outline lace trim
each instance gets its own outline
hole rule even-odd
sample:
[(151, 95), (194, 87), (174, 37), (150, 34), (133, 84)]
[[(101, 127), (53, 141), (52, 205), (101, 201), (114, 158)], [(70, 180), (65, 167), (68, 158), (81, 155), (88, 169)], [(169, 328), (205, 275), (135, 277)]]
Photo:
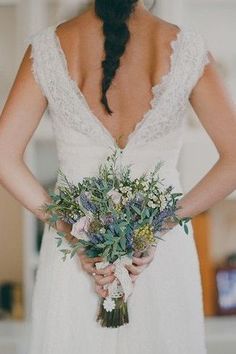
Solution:
[(191, 61), (189, 61), (190, 67), (189, 66), (188, 77), (186, 84), (186, 88), (188, 97), (190, 96), (193, 89), (204, 73), (206, 65), (210, 64), (209, 56), (209, 52), (207, 43), (203, 35), (196, 28), (192, 28), (189, 34), (189, 41), (192, 41), (188, 51), (185, 52), (187, 57), (189, 51), (192, 56)]
[(161, 81), (160, 83), (154, 86), (153, 86), (152, 90), (154, 94), (154, 96), (151, 102), (151, 103), (153, 107), (158, 104), (158, 100), (157, 100), (166, 87), (169, 80), (174, 71), (180, 50), (181, 44), (181, 40), (184, 34), (185, 28), (184, 26), (179, 26), (180, 29), (177, 34), (175, 39), (173, 39), (170, 43), (171, 52), (170, 59), (170, 69), (166, 74), (162, 76)]
[(133, 145), (137, 146), (141, 144), (146, 144), (166, 136), (166, 135), (183, 126), (187, 100), (190, 96), (191, 90), (194, 85), (204, 72), (205, 65), (209, 63), (209, 60), (207, 50), (207, 45), (203, 37), (199, 31), (191, 27), (186, 26), (185, 34), (181, 42), (181, 47), (178, 53), (180, 58), (176, 64), (176, 71), (171, 77), (159, 103), (153, 115), (148, 121), (146, 125), (141, 128), (133, 141)]
[[(170, 45), (172, 49), (172, 53), (170, 57), (170, 71), (162, 77), (161, 83), (153, 87), (154, 95), (153, 99), (151, 103), (153, 107), (152, 114), (145, 127), (144, 124), (144, 120), (137, 123), (136, 128), (131, 134), (130, 137), (134, 137), (133, 144), (138, 145), (142, 140), (142, 144), (153, 141), (155, 139), (165, 135), (172, 131), (177, 127), (179, 123), (179, 119), (172, 120), (168, 119), (169, 115), (166, 109), (164, 112), (164, 107), (172, 109), (171, 108), (174, 102), (167, 103), (164, 97), (168, 97), (168, 87), (171, 87), (171, 83), (175, 81), (175, 73), (178, 69), (179, 58), (181, 51), (182, 47), (182, 43), (187, 27), (185, 26), (180, 26), (181, 30), (177, 34), (176, 39), (172, 40)], [(169, 120), (170, 124), (165, 124)], [(161, 96), (163, 96), (163, 100), (161, 100)], [(144, 127), (144, 129), (140, 128)]]
[[(151, 108), (144, 114), (142, 119), (138, 121), (134, 129), (130, 134), (125, 148), (120, 150), (126, 150), (133, 145), (143, 145), (165, 136), (180, 127), (183, 120), (183, 114), (186, 107), (186, 102), (194, 85), (199, 77), (203, 74), (204, 67), (209, 61), (207, 54), (206, 44), (198, 31), (181, 26), (175, 38), (170, 44), (172, 51), (170, 58), (170, 70), (162, 76), (160, 83), (152, 87), (153, 97), (151, 101)], [(58, 120), (75, 130), (91, 138), (95, 144), (95, 140), (99, 144), (117, 145), (113, 137), (89, 107), (86, 99), (75, 81), (69, 75), (66, 58), (55, 30), (59, 24), (56, 24), (47, 28), (28, 38), (28, 42), (32, 43), (33, 72), (36, 79), (40, 85), (44, 94), (48, 98), (50, 108), (55, 124), (59, 124)]]
[(39, 39), (42, 34), (42, 30), (28, 36), (24, 39), (24, 44), (28, 46), (31, 45), (31, 49), (30, 58), (32, 60), (31, 71), (33, 74), (35, 81), (38, 85), (43, 95), (47, 100), (48, 97), (47, 84), (41, 76), (40, 63), (41, 65), (39, 58), (38, 59), (38, 54), (40, 47), (40, 41), (37, 40)]
[[(178, 47), (180, 46), (181, 40), (184, 30), (185, 29), (181, 26), (177, 34), (175, 39), (170, 42), (170, 46), (172, 50), (170, 57), (170, 68), (168, 72), (162, 76), (160, 83), (152, 87), (153, 97), (150, 102), (150, 109), (146, 112), (144, 114), (141, 120), (137, 122), (133, 131), (129, 135), (127, 141), (126, 147), (120, 150), (125, 150), (128, 146), (131, 140), (135, 135), (142, 125), (144, 125), (151, 115), (155, 112), (155, 108), (157, 105), (161, 95), (170, 79), (172, 78), (178, 56)], [(54, 38), (57, 50), (61, 59), (63, 65), (63, 69), (66, 79), (71, 85), (75, 93), (79, 100), (84, 112), (86, 107), (86, 111), (87, 119), (89, 116), (92, 125), (95, 122), (100, 130), (107, 136), (109, 140), (113, 145), (118, 146), (115, 140), (111, 134), (98, 118), (93, 111), (89, 106), (85, 97), (79, 88), (76, 81), (71, 78), (69, 71), (66, 57), (61, 45), (59, 38), (56, 31), (58, 24), (52, 27), (54, 34)]]

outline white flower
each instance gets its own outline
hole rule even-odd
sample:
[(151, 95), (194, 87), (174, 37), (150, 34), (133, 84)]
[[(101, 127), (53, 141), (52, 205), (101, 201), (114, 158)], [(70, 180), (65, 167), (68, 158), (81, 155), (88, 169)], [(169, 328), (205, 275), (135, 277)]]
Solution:
[(166, 199), (164, 195), (160, 195), (159, 199), (160, 201), (160, 208), (161, 210), (165, 209), (165, 208), (167, 204), (167, 203)]
[(122, 199), (122, 204), (125, 205), (129, 199), (124, 197)]
[(119, 204), (120, 202), (120, 201), (122, 194), (120, 193), (115, 189), (111, 189), (107, 194), (110, 198), (111, 196), (111, 198), (114, 203), (115, 204)]
[(84, 193), (89, 199), (92, 195), (93, 194), (89, 191), (85, 191)]
[(127, 196), (129, 198), (131, 198), (133, 195), (132, 191), (128, 191)]
[(124, 193), (127, 193), (132, 192), (132, 188), (128, 186), (126, 186), (119, 189)]
[(149, 200), (151, 201), (148, 201), (148, 206), (152, 208), (155, 208), (156, 206), (155, 202), (154, 204), (153, 201)]
[(89, 229), (90, 224), (92, 220), (93, 219), (89, 216), (82, 216), (77, 222), (73, 224), (71, 232), (71, 234), (75, 237), (79, 239), (88, 240), (87, 233)]
[(110, 312), (114, 310), (115, 308), (115, 301), (110, 297), (108, 297), (104, 300), (103, 305), (103, 306), (107, 312)]

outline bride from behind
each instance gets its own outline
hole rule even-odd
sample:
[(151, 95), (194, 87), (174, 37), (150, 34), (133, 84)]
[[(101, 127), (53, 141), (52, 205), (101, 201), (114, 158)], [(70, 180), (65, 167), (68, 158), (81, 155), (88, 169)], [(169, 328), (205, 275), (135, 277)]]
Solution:
[(90, 354), (94, 353), (103, 354), (206, 354), (199, 268), (192, 226), (188, 238), (178, 224), (170, 222), (164, 235), (166, 242), (159, 243), (157, 248), (144, 257), (133, 257), (131, 266), (126, 266), (134, 284), (134, 292), (129, 299), (130, 323), (120, 328), (102, 328), (94, 319), (98, 298), (107, 296), (104, 286), (115, 280), (112, 264), (101, 270), (96, 270), (94, 265), (100, 258), (88, 258), (84, 252), (79, 252), (70, 262), (62, 263), (55, 241), (56, 231), (66, 232), (68, 242), (75, 242), (70, 223), (57, 222), (54, 229), (48, 229), (47, 216), (38, 208), (43, 204), (52, 202), (50, 196), (29, 169), (24, 160), (24, 153), (46, 109), (53, 124), (60, 167), (72, 181), (78, 182), (82, 177), (94, 175), (114, 146), (120, 151), (120, 161), (125, 164), (131, 163), (133, 176), (139, 177), (144, 171), (150, 171), (159, 159), (165, 160), (164, 178), (178, 190), (182, 191), (177, 164), (183, 142), (183, 131), (187, 107), (190, 103), (218, 151), (218, 160), (201, 180), (179, 200), (178, 218), (193, 217), (208, 209), (232, 192), (236, 186), (236, 116), (235, 107), (217, 70), (215, 61), (199, 31), (187, 26), (177, 26), (149, 13), (141, 0), (95, 0), (92, 7), (72, 19), (43, 29), (31, 37), (2, 113), (0, 121), (0, 179), (2, 186), (26, 208), (45, 223), (43, 239), (33, 299), (32, 330), (30, 354)]

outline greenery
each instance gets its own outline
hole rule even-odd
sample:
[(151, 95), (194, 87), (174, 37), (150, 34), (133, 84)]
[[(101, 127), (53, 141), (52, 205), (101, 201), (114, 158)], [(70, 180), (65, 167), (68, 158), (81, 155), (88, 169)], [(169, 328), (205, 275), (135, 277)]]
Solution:
[[(187, 224), (190, 218), (178, 218), (176, 214), (178, 201), (182, 194), (174, 192), (173, 187), (165, 185), (165, 180), (160, 178), (160, 170), (164, 162), (160, 160), (151, 172), (144, 172), (140, 177), (132, 178), (131, 173), (131, 165), (122, 166), (118, 160), (118, 152), (116, 149), (106, 160), (104, 164), (100, 165), (96, 176), (84, 177), (82, 181), (76, 184), (72, 183), (62, 171), (58, 169), (58, 187), (56, 191), (50, 191), (52, 202), (43, 206), (44, 211), (49, 215), (48, 221), (50, 226), (55, 226), (56, 221), (61, 220), (73, 225), (71, 234), (79, 240), (65, 248), (60, 249), (63, 255), (62, 260), (66, 260), (68, 256), (73, 257), (82, 247), (88, 257), (102, 257), (105, 262), (113, 263), (123, 256), (131, 257), (136, 252), (143, 254), (151, 246), (156, 245), (159, 240), (163, 240), (160, 236), (161, 232), (168, 230), (168, 221), (179, 224), (183, 228), (185, 233), (188, 234), (188, 228)], [(104, 300), (102, 300), (97, 320), (105, 327), (117, 327), (128, 322), (128, 314), (127, 305), (122, 298), (112, 299), (114, 307), (111, 311), (105, 309)], [(57, 231), (57, 247), (62, 246), (65, 233)]]

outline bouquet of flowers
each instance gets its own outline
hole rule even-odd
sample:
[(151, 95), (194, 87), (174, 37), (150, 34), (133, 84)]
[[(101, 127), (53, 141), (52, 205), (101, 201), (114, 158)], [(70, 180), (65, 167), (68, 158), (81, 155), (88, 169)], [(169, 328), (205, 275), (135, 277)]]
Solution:
[[(99, 167), (97, 176), (84, 177), (82, 181), (76, 184), (72, 183), (59, 168), (59, 183), (57, 192), (49, 192), (52, 202), (43, 206), (43, 210), (49, 215), (48, 221), (49, 227), (54, 225), (60, 219), (72, 225), (71, 234), (77, 238), (78, 242), (68, 244), (68, 248), (61, 249), (64, 262), (69, 255), (71, 259), (82, 247), (88, 257), (102, 257), (103, 261), (96, 263), (96, 269), (103, 268), (110, 264), (115, 264), (115, 280), (106, 287), (108, 294), (106, 298), (102, 298), (96, 320), (104, 327), (119, 327), (129, 322), (127, 300), (132, 292), (133, 284), (125, 264), (132, 264), (132, 255), (141, 256), (152, 246), (156, 246), (158, 241), (163, 239), (160, 235), (164, 230), (168, 230), (166, 222), (170, 220), (184, 227), (186, 234), (188, 233), (187, 223), (191, 218), (178, 218), (175, 214), (177, 207), (176, 203), (181, 193), (173, 193), (173, 186), (166, 186), (158, 173), (164, 161), (159, 161), (151, 172), (142, 174), (139, 178), (131, 178), (131, 165), (125, 165), (117, 164), (118, 152), (117, 148)], [(65, 233), (57, 231), (57, 247), (61, 246)]]

